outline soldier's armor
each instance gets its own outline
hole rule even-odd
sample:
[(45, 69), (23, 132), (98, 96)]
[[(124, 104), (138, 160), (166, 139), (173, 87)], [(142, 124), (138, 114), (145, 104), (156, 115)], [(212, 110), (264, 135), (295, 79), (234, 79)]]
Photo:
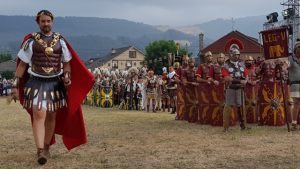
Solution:
[(222, 75), (222, 68), (224, 67), (218, 64), (214, 64), (216, 65), (213, 65), (213, 79), (218, 81), (222, 81), (224, 79)]
[(154, 93), (156, 88), (157, 82), (156, 77), (154, 76), (147, 80), (148, 82), (147, 86), (146, 87), (147, 94), (149, 92), (153, 93), (152, 92)]
[(167, 88), (170, 89), (176, 89), (175, 75), (175, 73), (172, 78), (171, 77), (170, 79), (168, 75), (167, 82)]
[[(32, 64), (32, 71), (35, 73), (45, 76), (57, 75), (61, 72), (62, 56), (62, 47), (59, 41), (57, 42), (55, 46), (53, 46), (53, 54), (49, 55), (46, 56), (45, 52), (45, 48), (39, 44), (39, 43), (34, 40), (32, 48), (33, 52), (32, 59), (31, 58)], [(48, 45), (52, 42), (54, 34), (52, 36), (48, 37), (42, 34), (41, 35), (41, 39), (45, 41)]]
[[(243, 80), (247, 77), (244, 77), (245, 66), (242, 62), (238, 61), (236, 66), (234, 63), (230, 62), (230, 60), (227, 60), (225, 63), (225, 67), (228, 71), (229, 75), (233, 78), (233, 81), (231, 82), (242, 80)], [(235, 84), (236, 83), (232, 83), (227, 87), (234, 89), (240, 88), (241, 87), (239, 83)]]
[(176, 73), (170, 78), (168, 75), (167, 83), (168, 95), (171, 99), (175, 99), (176, 97), (177, 85), (175, 79)]
[(262, 81), (274, 81), (275, 79), (275, 65), (272, 63), (264, 63), (262, 64), (261, 73), (260, 71)]
[(110, 81), (109, 77), (104, 77), (101, 84), (103, 85), (101, 86), (108, 87), (110, 86)]
[(295, 56), (290, 56), (289, 59), (290, 64), (289, 71), (289, 80), (292, 82), (296, 81), (300, 81), (300, 59)]
[[(181, 76), (178, 78), (181, 79), (182, 79), (182, 77), (186, 69), (188, 69), (188, 67), (184, 67), (182, 66), (176, 70), (176, 73)], [(179, 73), (177, 73), (177, 72), (178, 72)]]
[(249, 71), (248, 77), (249, 81), (254, 81), (258, 80), (258, 76), (256, 72), (256, 67), (253, 66), (248, 69), (249, 70), (248, 73)]
[(210, 65), (206, 64), (201, 64), (200, 66), (202, 70), (201, 78), (204, 79), (208, 79), (210, 77), (209, 74), (210, 69)]
[(196, 82), (196, 77), (195, 74), (196, 76), (196, 72), (195, 68), (189, 69), (191, 68), (187, 68), (185, 71), (185, 73), (186, 77), (185, 77), (188, 82)]
[(168, 94), (167, 83), (167, 79), (166, 76), (163, 80), (162, 78), (162, 84), (160, 86), (160, 93), (162, 98), (168, 98)]
[(227, 61), (226, 62), (225, 66), (228, 71), (228, 72), (232, 78), (237, 80), (241, 80), (245, 79), (244, 75), (245, 67), (243, 63), (239, 61), (238, 62), (237, 67), (233, 62), (232, 64), (229, 60)]
[(282, 80), (287, 81), (288, 81), (289, 77), (289, 72), (287, 68), (283, 66), (281, 66), (281, 69), (275, 69), (276, 80), (281, 80), (282, 77)]

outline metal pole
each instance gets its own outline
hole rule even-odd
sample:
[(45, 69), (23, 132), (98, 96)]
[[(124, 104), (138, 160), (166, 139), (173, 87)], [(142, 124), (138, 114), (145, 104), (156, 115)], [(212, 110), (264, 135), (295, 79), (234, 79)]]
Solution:
[(282, 73), (282, 67), (281, 65), (277, 65), (277, 67), (280, 72), (280, 81), (283, 98), (284, 104), (284, 108), (285, 114), (284, 112), (285, 116), (285, 121), (287, 125), (288, 132), (290, 132), (290, 128), (288, 118), (287, 104), (286, 99), (287, 101), (285, 92), (284, 87), (284, 81)]

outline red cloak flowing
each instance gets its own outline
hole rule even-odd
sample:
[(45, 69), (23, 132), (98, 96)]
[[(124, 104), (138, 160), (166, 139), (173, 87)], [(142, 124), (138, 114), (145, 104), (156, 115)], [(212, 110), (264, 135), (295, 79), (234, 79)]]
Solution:
[[(67, 41), (66, 42), (67, 46), (72, 56), (70, 63), (71, 67), (71, 85), (67, 87), (67, 108), (64, 108), (57, 112), (56, 117), (56, 121), (55, 134), (62, 135), (63, 142), (67, 149), (69, 150), (87, 142), (85, 126), (83, 117), (82, 112), (81, 105), (86, 95), (92, 87), (95, 81), (94, 77), (87, 69), (75, 51)], [(23, 104), (24, 98), (24, 86), (29, 78), (26, 68), (24, 75), (20, 80), (19, 93), (20, 99), (20, 103)], [(33, 36), (30, 34), (25, 36), (24, 40), (22, 44), (27, 40)], [(31, 123), (33, 119), (32, 114), (32, 110), (28, 109), (27, 111), (31, 117)], [(51, 144), (55, 144), (55, 139), (54, 135)], [(17, 65), (18, 65), (20, 60), (18, 58)]]

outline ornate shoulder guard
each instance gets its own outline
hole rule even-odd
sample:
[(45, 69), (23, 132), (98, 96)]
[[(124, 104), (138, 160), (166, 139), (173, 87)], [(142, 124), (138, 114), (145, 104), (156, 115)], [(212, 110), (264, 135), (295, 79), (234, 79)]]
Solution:
[(21, 48), (25, 51), (28, 50), (30, 42), (33, 41), (33, 38), (30, 38), (24, 42)]

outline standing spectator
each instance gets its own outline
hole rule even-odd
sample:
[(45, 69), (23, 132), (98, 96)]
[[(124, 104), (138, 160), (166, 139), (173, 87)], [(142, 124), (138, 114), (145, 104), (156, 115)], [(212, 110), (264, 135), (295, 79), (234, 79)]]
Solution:
[(0, 80), (0, 95), (3, 96), (3, 81), (1, 77)]
[(8, 94), (7, 93), (8, 81), (6, 79), (5, 77), (3, 80), (3, 92), (1, 92), (7, 96)]

